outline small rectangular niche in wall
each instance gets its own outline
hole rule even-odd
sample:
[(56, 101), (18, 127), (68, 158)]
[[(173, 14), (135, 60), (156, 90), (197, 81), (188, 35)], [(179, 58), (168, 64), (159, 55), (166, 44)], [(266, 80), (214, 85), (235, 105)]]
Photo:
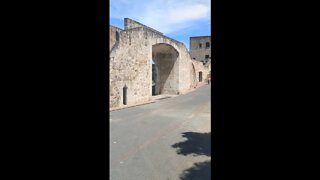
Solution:
[(116, 32), (116, 41), (119, 41), (119, 32)]
[(202, 48), (202, 44), (200, 42), (199, 47), (200, 48)]
[(128, 89), (126, 85), (123, 87), (123, 105), (127, 105), (127, 89)]

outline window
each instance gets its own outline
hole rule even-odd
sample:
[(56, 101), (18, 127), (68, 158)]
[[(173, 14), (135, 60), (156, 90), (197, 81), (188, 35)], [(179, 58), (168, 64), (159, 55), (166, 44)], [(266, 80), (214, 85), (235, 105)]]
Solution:
[(205, 55), (205, 59), (208, 59), (209, 57), (209, 55)]
[(206, 42), (206, 48), (209, 48), (210, 47), (210, 43), (208, 42)]
[(202, 44), (200, 42), (199, 47), (200, 48), (202, 48)]

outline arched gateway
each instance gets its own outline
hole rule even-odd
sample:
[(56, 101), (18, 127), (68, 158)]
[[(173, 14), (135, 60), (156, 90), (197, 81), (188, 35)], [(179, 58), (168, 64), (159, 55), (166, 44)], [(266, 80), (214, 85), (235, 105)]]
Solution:
[[(203, 67), (202, 63), (192, 60), (189, 53), (184, 44), (168, 37), (164, 36), (162, 33), (133, 20), (125, 18), (125, 30), (110, 26), (110, 57), (109, 61), (110, 77), (110, 108), (118, 107), (146, 102), (151, 100), (152, 95), (163, 94), (178, 94), (188, 90), (195, 85), (195, 76), (201, 71), (205, 77), (210, 68)], [(126, 85), (126, 92), (123, 90)], [(127, 97), (122, 97), (124, 93)]]
[(168, 44), (162, 43), (157, 43), (159, 44), (152, 45), (152, 59), (154, 60), (156, 72), (157, 72), (155, 80), (155, 95), (160, 94), (176, 94), (178, 91), (178, 87), (176, 83), (174, 83), (178, 81), (178, 75), (174, 65), (179, 55), (178, 51), (175, 48)]

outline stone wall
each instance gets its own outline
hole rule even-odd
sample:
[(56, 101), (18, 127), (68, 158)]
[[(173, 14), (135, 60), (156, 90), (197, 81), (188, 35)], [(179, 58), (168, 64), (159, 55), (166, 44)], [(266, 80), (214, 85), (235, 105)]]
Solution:
[(120, 32), (123, 30), (121, 29), (110, 25), (109, 28), (109, 50), (110, 52), (112, 48), (115, 44), (117, 40), (117, 36), (120, 36)]
[(165, 36), (161, 33), (139, 23), (129, 19), (126, 20), (125, 30), (113, 28), (113, 32), (109, 35), (114, 36), (116, 32), (120, 32), (119, 41), (115, 41), (114, 38), (109, 41), (113, 46), (110, 52), (110, 108), (125, 106), (123, 103), (123, 88), (126, 84), (128, 88), (127, 93), (127, 104), (131, 105), (150, 101), (152, 97), (152, 67), (151, 60), (153, 59), (157, 66), (159, 71), (159, 78), (161, 93), (168, 94), (179, 94), (189, 90), (199, 85), (198, 78), (199, 71), (203, 71), (203, 80), (210, 71), (210, 67), (205, 67), (202, 62), (192, 60), (188, 51), (184, 44), (175, 40)]
[(164, 34), (152, 28), (142, 24), (136, 21), (132, 20), (128, 18), (125, 18), (124, 20), (124, 24), (125, 30), (130, 29), (136, 28), (139, 27), (143, 27), (155, 32), (159, 33), (160, 34)]
[(143, 36), (143, 31), (140, 30), (140, 28), (133, 29), (121, 31), (119, 43), (111, 53), (110, 58), (110, 107), (117, 107), (122, 106), (123, 98), (122, 94), (123, 92), (123, 87), (126, 85), (128, 88), (128, 95), (127, 103), (132, 104), (149, 101), (151, 96), (149, 95), (151, 92), (150, 88), (151, 86), (151, 65), (149, 61), (149, 51), (148, 47), (140, 44), (139, 37)]

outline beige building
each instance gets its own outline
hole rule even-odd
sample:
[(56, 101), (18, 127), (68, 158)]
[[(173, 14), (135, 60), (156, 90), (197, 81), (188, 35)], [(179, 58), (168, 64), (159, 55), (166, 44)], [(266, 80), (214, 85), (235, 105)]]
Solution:
[(199, 36), (197, 37), (190, 37), (190, 54), (192, 59), (194, 60), (201, 61), (205, 63), (211, 61), (211, 36)]

